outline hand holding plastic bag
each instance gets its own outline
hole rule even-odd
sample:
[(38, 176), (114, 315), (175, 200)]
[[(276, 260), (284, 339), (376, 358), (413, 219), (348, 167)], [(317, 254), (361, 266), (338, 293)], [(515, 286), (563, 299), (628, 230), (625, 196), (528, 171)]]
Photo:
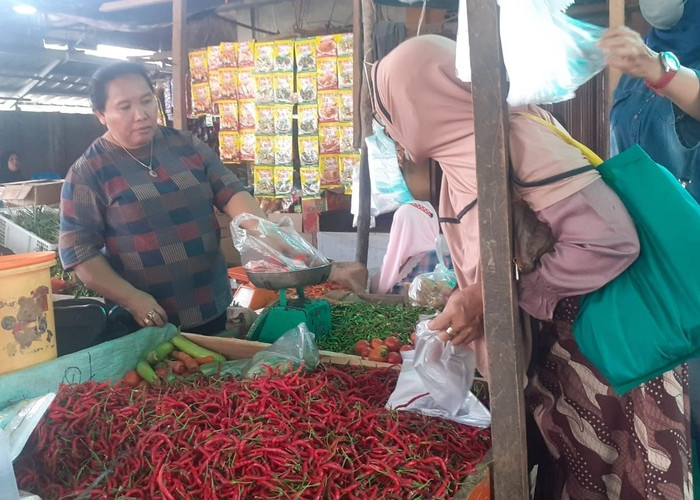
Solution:
[(445, 244), (444, 239), (441, 235), (436, 238), (436, 249), (439, 262), (433, 271), (428, 273), (423, 273), (415, 277), (411, 283), (408, 293), (409, 299), (412, 305), (422, 307), (429, 307), (435, 309), (440, 309), (444, 307), (450, 295), (457, 284), (456, 275), (454, 271), (450, 269), (446, 263), (444, 256), (445, 252)]
[(307, 269), (328, 265), (329, 261), (316, 249), (294, 230), (292, 221), (284, 216), (278, 224), (244, 212), (231, 221), (231, 229), (234, 245), (241, 255), (243, 267), (249, 271), (277, 273)]
[(268, 367), (281, 370), (283, 372), (298, 368), (303, 362), (305, 369), (312, 371), (316, 369), (320, 362), (320, 356), (318, 348), (315, 343), (315, 334), (308, 329), (306, 324), (302, 322), (297, 327), (286, 332), (266, 349), (255, 354), (249, 362), (242, 370), (241, 377), (253, 377), (265, 374)]

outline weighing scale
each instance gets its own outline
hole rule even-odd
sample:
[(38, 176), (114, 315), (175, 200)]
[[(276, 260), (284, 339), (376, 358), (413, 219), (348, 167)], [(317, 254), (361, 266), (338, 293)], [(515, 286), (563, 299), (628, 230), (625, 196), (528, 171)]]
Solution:
[[(245, 271), (249, 279), (255, 287), (279, 291), (279, 300), (265, 308), (248, 332), (247, 338), (251, 340), (270, 343), (274, 342), (286, 332), (297, 327), (300, 323), (305, 322), (309, 330), (314, 333), (317, 338), (331, 331), (331, 313), (329, 301), (321, 299), (307, 299), (304, 294), (304, 287), (324, 283), (329, 277), (332, 265), (328, 264), (318, 267), (294, 271), (275, 273)], [(290, 288), (296, 288), (298, 298), (287, 300), (286, 290)]]

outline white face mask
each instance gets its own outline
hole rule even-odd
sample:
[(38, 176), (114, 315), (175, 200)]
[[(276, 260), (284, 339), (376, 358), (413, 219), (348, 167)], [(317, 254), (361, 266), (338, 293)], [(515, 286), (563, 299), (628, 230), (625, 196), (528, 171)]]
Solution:
[(639, 0), (639, 4), (640, 10), (644, 18), (655, 28), (664, 30), (671, 29), (681, 18), (683, 14), (685, 4), (687, 0)]

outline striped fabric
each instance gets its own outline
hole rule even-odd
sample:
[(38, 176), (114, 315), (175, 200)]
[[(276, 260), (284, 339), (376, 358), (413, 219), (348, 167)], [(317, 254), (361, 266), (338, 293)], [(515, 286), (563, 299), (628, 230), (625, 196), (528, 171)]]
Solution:
[[(99, 137), (69, 170), (62, 192), (59, 254), (65, 269), (70, 269), (96, 256), (102, 251), (116, 272), (135, 287), (152, 295), (166, 311), (170, 322), (183, 327), (192, 327), (208, 322), (223, 313), (231, 301), (231, 291), (224, 258), (219, 249), (220, 231), (212, 206), (222, 210), (231, 197), (245, 188), (235, 176), (227, 169), (211, 149), (190, 134), (163, 127), (154, 136), (152, 169), (158, 174), (156, 179), (150, 176), (148, 170), (133, 159), (121, 147)], [(150, 145), (133, 153), (146, 165), (150, 161)]]

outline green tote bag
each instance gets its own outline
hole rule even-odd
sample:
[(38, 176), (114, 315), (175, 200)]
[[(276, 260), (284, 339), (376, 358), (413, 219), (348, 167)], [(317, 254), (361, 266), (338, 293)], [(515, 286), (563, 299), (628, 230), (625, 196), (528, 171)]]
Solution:
[(574, 337), (581, 351), (605, 377), (618, 394), (622, 394), (700, 354), (700, 205), (693, 199), (668, 170), (654, 162), (638, 145), (604, 162), (586, 147), (538, 117), (529, 115), (533, 119), (551, 128), (567, 142), (579, 148), (598, 170), (602, 178), (622, 200), (635, 224), (640, 242), (640, 255), (630, 267), (606, 285), (582, 298), (579, 313), (573, 325)]

